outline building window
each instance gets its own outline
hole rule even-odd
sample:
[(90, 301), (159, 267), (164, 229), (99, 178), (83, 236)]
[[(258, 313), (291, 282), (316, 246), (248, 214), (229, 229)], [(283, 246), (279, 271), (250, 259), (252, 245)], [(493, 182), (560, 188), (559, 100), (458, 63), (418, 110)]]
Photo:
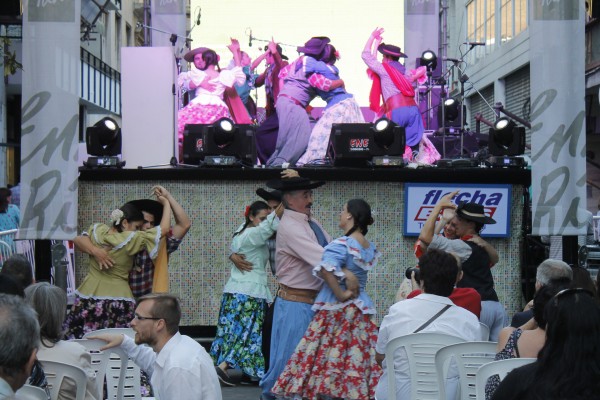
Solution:
[(527, 0), (501, 0), (501, 13), (500, 11), (501, 19), (500, 23), (501, 29), (501, 42), (505, 42), (512, 39), (524, 30), (527, 25)]
[[(496, 26), (499, 26), (500, 44), (512, 39), (527, 28), (527, 0), (471, 0), (466, 4), (467, 12), (467, 40), (472, 41), (483, 41), (488, 45), (496, 43)], [(497, 5), (499, 8), (499, 13), (495, 13)]]

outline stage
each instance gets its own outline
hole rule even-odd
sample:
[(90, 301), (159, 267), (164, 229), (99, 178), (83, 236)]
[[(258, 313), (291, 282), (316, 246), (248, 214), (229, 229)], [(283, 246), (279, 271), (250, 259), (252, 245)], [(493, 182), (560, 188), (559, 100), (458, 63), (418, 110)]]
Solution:
[[(81, 169), (79, 180), (79, 207), (78, 211), (79, 231), (86, 230), (94, 222), (107, 222), (111, 211), (129, 200), (150, 197), (151, 187), (157, 183), (167, 188), (184, 208), (192, 221), (192, 227), (177, 252), (172, 254), (169, 265), (170, 291), (182, 297), (183, 326), (211, 326), (216, 325), (223, 287), (229, 276), (230, 264), (227, 259), (233, 232), (242, 223), (245, 206), (258, 199), (254, 191), (268, 180), (277, 178), (282, 169), (242, 168), (175, 167), (160, 169)], [(405, 186), (412, 183), (426, 184), (430, 187), (453, 185), (474, 187), (492, 184), (505, 185), (510, 188), (509, 211), (510, 231), (508, 237), (489, 238), (489, 242), (498, 250), (500, 261), (492, 270), (500, 300), (511, 314), (522, 308), (521, 282), (520, 268), (525, 191), (531, 184), (531, 172), (525, 169), (493, 168), (438, 168), (434, 167), (415, 169), (390, 167), (370, 168), (323, 168), (298, 168), (301, 176), (328, 182), (322, 187), (314, 190), (313, 214), (334, 238), (343, 235), (338, 226), (339, 214), (344, 203), (351, 198), (362, 197), (372, 205), (375, 222), (366, 238), (376, 244), (382, 255), (378, 266), (370, 272), (367, 288), (377, 307), (376, 323), (379, 324), (394, 300), (395, 294), (404, 276), (405, 269), (417, 262), (412, 252), (416, 237), (403, 235), (406, 205)], [(87, 257), (78, 252), (76, 256), (76, 276), (78, 285), (87, 272)], [(275, 292), (275, 281), (271, 277), (271, 290)]]

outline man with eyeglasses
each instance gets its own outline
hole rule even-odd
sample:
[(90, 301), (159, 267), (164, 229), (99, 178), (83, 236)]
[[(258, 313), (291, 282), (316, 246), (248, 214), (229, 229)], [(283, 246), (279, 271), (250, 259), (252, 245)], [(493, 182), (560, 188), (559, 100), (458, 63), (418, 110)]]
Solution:
[[(146, 250), (142, 250), (135, 257), (134, 264), (129, 277), (129, 284), (135, 299), (151, 293), (155, 284), (154, 278), (156, 264), (161, 262), (157, 259), (154, 263)], [(166, 245), (167, 256), (177, 250), (183, 239), (191, 227), (191, 221), (182, 207), (164, 187), (157, 185), (152, 188), (152, 193), (158, 196), (162, 196), (168, 199), (174, 217), (175, 223), (167, 237)], [(141, 230), (152, 229), (162, 218), (162, 205), (157, 201), (150, 199), (140, 199), (128, 202), (142, 212), (144, 220)], [(115, 265), (107, 250), (93, 245), (85, 232), (80, 236), (76, 237), (74, 241), (78, 249), (96, 258), (101, 269), (108, 269)]]
[(176, 296), (164, 293), (154, 293), (140, 297), (131, 326), (135, 333), (135, 340), (125, 335), (107, 334), (97, 335), (89, 338), (102, 340), (108, 343), (102, 350), (120, 346), (137, 365), (149, 375), (151, 384), (158, 399), (222, 400), (220, 384), (211, 358), (202, 346), (190, 337), (180, 334), (178, 330), (181, 314), (180, 302)]

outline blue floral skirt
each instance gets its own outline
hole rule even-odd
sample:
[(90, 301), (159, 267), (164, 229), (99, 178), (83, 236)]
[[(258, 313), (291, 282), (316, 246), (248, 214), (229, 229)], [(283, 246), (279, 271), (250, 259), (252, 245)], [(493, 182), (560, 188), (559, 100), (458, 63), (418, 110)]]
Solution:
[(267, 305), (266, 299), (260, 299), (241, 294), (224, 293), (221, 304), (216, 337), (210, 349), (210, 354), (217, 365), (226, 362), (232, 368), (241, 369), (243, 373), (255, 378), (263, 378), (265, 363), (261, 348), (262, 344), (262, 327)]

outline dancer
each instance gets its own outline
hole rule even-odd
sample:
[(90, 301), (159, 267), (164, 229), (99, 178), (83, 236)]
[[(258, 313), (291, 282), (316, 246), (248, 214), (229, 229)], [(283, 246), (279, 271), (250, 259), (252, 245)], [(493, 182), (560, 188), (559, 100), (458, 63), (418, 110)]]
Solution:
[(245, 221), (235, 233), (232, 243), (232, 251), (244, 254), (247, 260), (252, 263), (251, 269), (242, 270), (232, 265), (231, 276), (225, 286), (220, 311), (216, 337), (211, 347), (210, 354), (217, 365), (216, 370), (221, 383), (228, 386), (235, 386), (227, 373), (227, 368), (240, 368), (247, 377), (256, 381), (264, 375), (264, 358), (261, 350), (262, 338), (262, 327), (268, 303), (273, 302), (273, 296), (269, 290), (266, 269), (269, 254), (267, 242), (277, 229), (283, 210), (282, 205), (269, 214), (269, 207), (264, 201), (256, 201), (249, 206), (245, 213)]
[(267, 67), (265, 71), (256, 78), (255, 85), (257, 87), (265, 86), (266, 102), (265, 108), (266, 118), (257, 129), (255, 135), (256, 139), (257, 155), (261, 164), (265, 164), (274, 151), (276, 145), (279, 127), (279, 122), (275, 103), (279, 95), (283, 82), (279, 78), (279, 74), (282, 68), (288, 65), (288, 57), (283, 54), (281, 46), (272, 41), (265, 48), (265, 56)]
[[(296, 163), (299, 167), (305, 164), (326, 164), (326, 154), (333, 123), (364, 123), (364, 118), (358, 104), (352, 94), (346, 92), (345, 87), (341, 86), (340, 87), (327, 91), (317, 89), (317, 93), (321, 98), (327, 102), (324, 112), (312, 130), (306, 151)], [(339, 71), (334, 64), (339, 58), (339, 54), (333, 45), (327, 44), (324, 56), (322, 62), (316, 62), (312, 57), (307, 57), (306, 66), (307, 72), (315, 74), (310, 76), (309, 81), (314, 81), (322, 76), (333, 81), (340, 79), (339, 75)]]
[(157, 257), (159, 241), (168, 233), (171, 215), (169, 202), (165, 197), (158, 195), (157, 199), (163, 206), (162, 218), (159, 226), (145, 231), (140, 230), (144, 220), (142, 213), (130, 204), (126, 204), (111, 213), (111, 226), (99, 223), (92, 224), (89, 229), (89, 235), (95, 246), (110, 249), (109, 253), (115, 265), (111, 268), (102, 270), (94, 256), (89, 258), (89, 270), (81, 285), (77, 288), (75, 301), (64, 324), (67, 328), (66, 337), (70, 339), (83, 337), (85, 333), (104, 328), (129, 327), (129, 322), (134, 318), (135, 303), (128, 281), (129, 273), (133, 266), (133, 259), (137, 253), (146, 248), (153, 259)]
[[(339, 226), (345, 232), (344, 236), (335, 240), (325, 247), (321, 262), (313, 270), (313, 274), (322, 278), (325, 282), (312, 308), (316, 313), (307, 330), (271, 392), (279, 396), (309, 399), (315, 399), (324, 397), (368, 400), (374, 398), (374, 389), (381, 374), (381, 369), (376, 361), (375, 347), (377, 339), (377, 328), (370, 316), (375, 314), (375, 306), (365, 290), (368, 272), (376, 265), (379, 254), (374, 245), (364, 238), (373, 222), (370, 205), (361, 199), (354, 199), (345, 204), (341, 213)], [(343, 267), (354, 273), (359, 280), (360, 290), (358, 297), (345, 287)]]
[[(385, 115), (399, 125), (405, 128), (406, 145), (417, 151), (424, 131), (422, 117), (414, 99), (415, 93), (412, 82), (424, 76), (426, 72), (425, 67), (420, 67), (412, 73), (405, 75), (405, 67), (399, 63), (399, 59), (408, 57), (396, 46), (382, 43), (383, 28), (376, 28), (369, 37), (362, 53), (362, 58), (369, 68), (369, 74), (373, 82), (370, 95), (370, 108), (379, 115)], [(377, 51), (383, 54), (382, 62), (377, 61)], [(379, 104), (382, 96), (385, 103), (383, 107)]]

